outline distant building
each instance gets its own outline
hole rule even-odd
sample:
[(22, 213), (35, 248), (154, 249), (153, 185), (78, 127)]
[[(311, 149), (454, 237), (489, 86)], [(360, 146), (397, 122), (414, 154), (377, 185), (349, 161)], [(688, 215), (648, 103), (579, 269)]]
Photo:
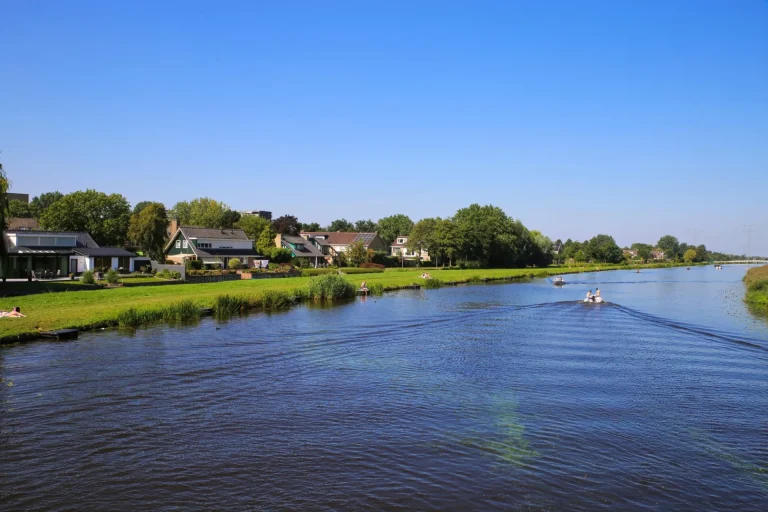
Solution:
[(386, 251), (387, 247), (376, 233), (340, 232), (301, 232), (300, 236), (310, 244), (317, 248), (325, 257), (328, 263), (333, 263), (340, 258), (340, 255), (347, 252), (352, 244), (362, 241), (364, 248), (381, 251)]
[(246, 211), (242, 211), (241, 214), (244, 215), (251, 215), (260, 217), (271, 221), (272, 219), (272, 212), (270, 211), (264, 211), (248, 210)]
[(624, 250), (623, 248), (623, 254), (629, 258), (633, 258), (637, 257), (638, 253), (638, 251), (637, 250), (629, 249), (625, 248)]
[(7, 193), (7, 200), (9, 201), (13, 201), (15, 200), (20, 201), (27, 204), (29, 203), (29, 194), (19, 193)]
[(665, 252), (659, 248), (656, 248), (652, 250), (652, 258), (655, 260), (664, 260), (665, 258)]
[(407, 248), (408, 238), (407, 236), (398, 236), (394, 241), (390, 247), (391, 255), (394, 257), (406, 259), (419, 259), (423, 261), (428, 261), (430, 258), (428, 251), (423, 249), (418, 253)]
[(8, 220), (8, 225), (7, 229), (10, 231), (19, 230), (17, 231), (30, 230), (35, 230), (39, 229), (39, 225), (36, 219), (31, 218), (10, 217)]

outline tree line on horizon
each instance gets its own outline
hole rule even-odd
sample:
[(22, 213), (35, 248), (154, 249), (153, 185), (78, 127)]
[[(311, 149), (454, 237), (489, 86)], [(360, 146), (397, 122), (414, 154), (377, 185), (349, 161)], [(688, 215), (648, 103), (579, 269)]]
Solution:
[[(182, 225), (224, 229), (242, 229), (255, 243), (256, 249), (266, 256), (284, 260), (288, 256), (273, 246), (276, 234), (297, 236), (302, 232), (376, 232), (388, 247), (400, 236), (408, 236), (406, 247), (413, 252), (427, 251), (435, 262), (451, 264), (459, 260), (475, 262), (482, 266), (498, 267), (546, 266), (554, 262), (592, 262), (620, 263), (625, 260), (623, 251), (610, 235), (600, 234), (583, 242), (569, 240), (553, 242), (539, 231), (531, 230), (496, 206), (474, 204), (460, 209), (450, 218), (427, 218), (414, 222), (405, 214), (394, 214), (377, 220), (363, 219), (351, 222), (343, 218), (335, 220), (323, 228), (318, 222), (301, 223), (296, 216), (286, 214), (271, 220), (252, 215), (243, 215), (222, 202), (206, 197), (177, 202), (169, 210), (160, 202), (141, 201), (132, 208), (126, 198), (120, 194), (108, 194), (91, 189), (64, 194), (57, 191), (44, 193), (35, 197), (28, 203), (4, 200), (7, 189), (0, 188), (4, 208), (0, 219), (5, 227), (7, 217), (35, 218), (43, 229), (66, 231), (88, 231), (99, 245), (110, 246), (134, 245), (156, 260), (160, 260), (166, 243), (169, 219), (174, 218)], [(667, 259), (690, 262), (708, 261), (714, 259), (739, 259), (745, 256), (709, 252), (703, 244), (694, 246), (679, 242), (674, 236), (665, 235), (654, 245), (635, 242), (631, 247), (642, 261), (650, 260), (655, 247), (664, 251)], [(8, 182), (0, 167), (0, 184)]]

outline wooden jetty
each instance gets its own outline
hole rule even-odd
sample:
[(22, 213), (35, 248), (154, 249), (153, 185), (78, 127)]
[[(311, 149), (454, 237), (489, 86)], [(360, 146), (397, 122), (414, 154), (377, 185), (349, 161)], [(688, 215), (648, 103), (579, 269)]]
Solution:
[(59, 329), (61, 330), (46, 331), (42, 331), (39, 333), (41, 337), (53, 339), (64, 340), (78, 339), (79, 329)]

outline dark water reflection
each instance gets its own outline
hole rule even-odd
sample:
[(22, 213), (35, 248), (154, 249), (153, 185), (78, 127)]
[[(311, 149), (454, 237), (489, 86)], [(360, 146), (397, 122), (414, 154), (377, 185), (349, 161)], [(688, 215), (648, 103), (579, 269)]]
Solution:
[[(751, 317), (741, 302), (743, 269), (727, 267), (719, 273), (709, 268), (604, 273), (571, 277), (574, 283), (559, 290), (547, 282), (410, 291), (327, 309), (305, 307), (275, 315), (255, 315), (219, 324), (208, 320), (194, 327), (86, 334), (74, 343), (37, 343), (0, 349), (0, 443), (1, 507), (5, 509), (407, 509), (540, 509), (765, 510), (768, 503), (768, 325)], [(590, 306), (573, 301), (597, 285), (614, 305)]]

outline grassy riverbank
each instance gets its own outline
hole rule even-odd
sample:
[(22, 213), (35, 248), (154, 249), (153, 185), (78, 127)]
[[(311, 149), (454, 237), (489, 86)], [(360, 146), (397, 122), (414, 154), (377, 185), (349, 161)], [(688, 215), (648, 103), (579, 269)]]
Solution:
[[(278, 309), (302, 300), (308, 300), (310, 277), (232, 281), (225, 282), (169, 286), (126, 287), (110, 289), (42, 293), (4, 299), (2, 310), (18, 305), (28, 318), (14, 319), (6, 318), (0, 319), (0, 342), (10, 342), (37, 337), (38, 331), (68, 328), (89, 329), (119, 325), (121, 317), (144, 318), (151, 322), (174, 317), (166, 312), (179, 310), (177, 305), (184, 302), (186, 308), (191, 303), (201, 308), (211, 308), (220, 303), (222, 295), (236, 300), (247, 309), (263, 310)], [(634, 268), (616, 265), (589, 265), (580, 267), (562, 267), (513, 269), (428, 270), (436, 282), (429, 283), (431, 288), (446, 284), (469, 283), (524, 279), (574, 273)], [(424, 280), (419, 277), (424, 269), (394, 270), (381, 273), (350, 275), (343, 276), (357, 287), (365, 280), (369, 289), (379, 292), (395, 290), (415, 285), (424, 286)], [(639, 268), (657, 268), (671, 265), (645, 265)]]
[(768, 314), (768, 265), (763, 266), (750, 269), (746, 274), (744, 278), (744, 282), (747, 288), (745, 300), (754, 310)]

